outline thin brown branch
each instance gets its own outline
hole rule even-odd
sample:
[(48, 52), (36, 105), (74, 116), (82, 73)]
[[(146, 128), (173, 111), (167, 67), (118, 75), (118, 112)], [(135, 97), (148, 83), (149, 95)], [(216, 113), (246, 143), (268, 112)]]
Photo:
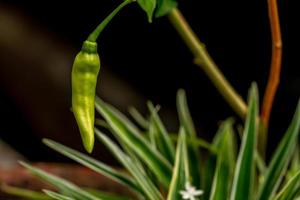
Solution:
[(278, 9), (277, 0), (268, 0), (269, 18), (272, 37), (272, 52), (271, 65), (270, 69), (269, 78), (264, 96), (261, 113), (261, 117), (263, 124), (266, 128), (268, 127), (270, 115), (272, 108), (273, 103), (276, 93), (279, 84), (281, 71), (282, 53), (282, 41), (281, 36), (280, 23)]

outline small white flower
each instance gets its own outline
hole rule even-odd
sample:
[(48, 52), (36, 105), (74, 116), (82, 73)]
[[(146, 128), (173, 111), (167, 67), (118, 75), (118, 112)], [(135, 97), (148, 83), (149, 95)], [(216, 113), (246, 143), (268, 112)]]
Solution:
[(185, 190), (181, 190), (180, 193), (182, 195), (182, 199), (187, 200), (195, 200), (195, 197), (200, 196), (204, 193), (203, 192), (202, 190), (195, 190), (197, 189), (188, 182), (186, 182), (185, 186)]

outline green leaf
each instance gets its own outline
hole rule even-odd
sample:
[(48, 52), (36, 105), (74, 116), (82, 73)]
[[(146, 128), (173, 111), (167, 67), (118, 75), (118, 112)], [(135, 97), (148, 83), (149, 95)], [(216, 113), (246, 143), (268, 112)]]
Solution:
[(256, 146), (257, 127), (258, 107), (258, 93), (256, 84), (252, 84), (250, 91), (248, 105), (249, 105), (245, 125), (240, 151), (238, 157), (237, 163), (235, 168), (235, 172), (233, 184), (231, 192), (231, 200), (241, 200), (239, 199), (247, 200), (251, 199), (253, 189), (254, 177), (254, 167), (255, 165), (254, 158)]
[(176, 0), (157, 0), (157, 6), (155, 14), (155, 17), (161, 17), (167, 14), (173, 10), (176, 6), (177, 8), (177, 4)]
[(151, 117), (153, 121), (157, 131), (156, 134), (157, 132), (156, 139), (157, 137), (156, 144), (157, 146), (160, 151), (170, 163), (173, 163), (175, 158), (175, 149), (172, 142), (170, 137), (165, 127), (157, 113), (157, 111), (151, 102), (148, 102), (148, 107), (151, 114)]
[(231, 185), (232, 178), (233, 178), (235, 162), (235, 151), (233, 142), (234, 140), (232, 125), (232, 120), (230, 119), (224, 122), (221, 126), (222, 132), (219, 132), (222, 136), (218, 150), (217, 160), (217, 164), (215, 172), (214, 179), (212, 186), (212, 188), (210, 194), (210, 200), (220, 200), (227, 199)]
[(173, 174), (172, 179), (169, 190), (167, 200), (182, 200), (182, 197), (179, 190), (183, 190), (186, 183), (189, 182), (190, 174), (189, 175), (188, 157), (186, 143), (186, 136), (184, 131), (185, 130), (181, 128), (176, 150), (176, 155), (175, 164), (173, 170)]
[(149, 168), (157, 177), (164, 187), (168, 187), (171, 179), (172, 169), (171, 164), (155, 149), (151, 145), (150, 143), (143, 138), (137, 129), (131, 124), (127, 118), (114, 108), (105, 103), (99, 98), (97, 97), (95, 102), (97, 111), (105, 118), (107, 122), (110, 126), (113, 131), (114, 136), (120, 141), (121, 141), (129, 147), (130, 147), (132, 151), (138, 155), (140, 159), (144, 161)]
[(43, 142), (48, 146), (56, 151), (77, 162), (87, 167), (92, 170), (112, 179), (117, 182), (126, 186), (127, 186), (133, 190), (134, 192), (141, 193), (141, 189), (140, 189), (135, 181), (132, 181), (132, 177), (128, 176), (128, 175), (118, 171), (107, 165), (90, 157), (70, 148), (56, 142), (48, 139), (44, 139)]
[[(196, 141), (197, 137), (197, 136), (194, 124), (188, 108), (187, 102), (186, 95), (184, 90), (179, 90), (177, 94), (177, 106), (178, 114), (181, 126), (183, 126), (187, 135), (192, 141)], [(190, 162), (194, 164), (190, 166), (191, 176), (193, 177), (191, 182), (194, 186), (199, 187), (200, 187), (201, 178), (200, 175), (200, 164), (201, 164), (200, 160), (199, 151), (197, 146), (196, 143), (188, 143), (188, 152), (190, 160)]]
[[(198, 148), (203, 148), (203, 149), (208, 151), (213, 154), (216, 154), (217, 153), (217, 149), (211, 144), (205, 140), (201, 138), (197, 138), (199, 137), (195, 138), (187, 138), (187, 141), (188, 145), (192, 144), (196, 146)], [(173, 142), (177, 142), (178, 138), (178, 134), (173, 133), (169, 133), (170, 137)]]
[(289, 181), (282, 189), (274, 199), (275, 200), (292, 200), (293, 198), (293, 194), (299, 189), (300, 177), (300, 169)]
[(202, 187), (204, 192), (203, 197), (204, 200), (209, 200), (213, 182), (215, 170), (216, 168), (216, 157), (218, 157), (214, 154), (209, 154), (209, 156), (207, 160), (203, 169), (202, 168), (203, 172), (202, 174), (204, 175), (202, 178), (202, 183), (203, 187)]
[(158, 150), (158, 146), (156, 142), (158, 133), (157, 133), (158, 131), (155, 125), (154, 121), (152, 117), (150, 117), (150, 119), (148, 131), (148, 136), (151, 144), (153, 148)]
[(290, 166), (286, 176), (287, 181), (288, 180), (296, 174), (300, 168), (300, 156), (299, 151), (300, 149), (298, 141), (294, 152), (292, 157)]
[(186, 133), (190, 138), (191, 136), (195, 137), (197, 136), (193, 120), (192, 119), (190, 112), (188, 108), (187, 100), (185, 91), (183, 89), (179, 89), (177, 93), (177, 101), (176, 101), (178, 113), (179, 119), (181, 124), (182, 124), (186, 131)]
[(137, 122), (138, 125), (145, 129), (148, 129), (149, 125), (149, 121), (145, 118), (143, 116), (135, 107), (129, 107), (129, 110), (128, 108), (129, 113), (133, 119)]
[(76, 200), (70, 197), (65, 196), (55, 192), (48, 190), (43, 190), (48, 196), (54, 199), (59, 200)]
[(256, 165), (262, 178), (263, 178), (263, 177), (265, 174), (267, 168), (265, 163), (263, 159), (260, 155), (256, 149), (255, 154), (255, 159)]
[(220, 148), (221, 144), (221, 140), (223, 136), (224, 132), (224, 122), (219, 128), (213, 139), (210, 149), (214, 149), (214, 151), (210, 151), (210, 153), (206, 162), (203, 170), (204, 170), (202, 179), (203, 189), (205, 191), (203, 197), (204, 200), (208, 200), (210, 197), (212, 187), (214, 179), (215, 172), (217, 163), (217, 155), (219, 151), (217, 150)]
[(148, 17), (148, 20), (151, 24), (152, 20), (154, 11), (156, 7), (157, 2), (155, 1), (157, 0), (137, 0), (137, 1), (140, 6), (146, 13)]
[(106, 145), (106, 146), (119, 161), (130, 173), (135, 179), (136, 181), (140, 186), (144, 193), (148, 198), (150, 200), (161, 200), (163, 199), (161, 195), (157, 189), (141, 168), (126, 154), (109, 138), (99, 131), (99, 130), (95, 129), (95, 133), (97, 137), (100, 141)]
[(83, 190), (77, 186), (70, 182), (61, 178), (48, 173), (40, 169), (33, 167), (30, 165), (23, 162), (20, 162), (20, 164), (26, 168), (33, 174), (45, 181), (51, 184), (56, 187), (61, 191), (69, 196), (70, 196), (77, 200), (83, 200), (81, 199), (88, 200), (103, 200), (101, 199), (96, 197)]
[(107, 200), (130, 200), (130, 198), (122, 196), (120, 196), (113, 194), (105, 192), (100, 191), (98, 190), (92, 189), (88, 188), (90, 189), (85, 189), (85, 190), (94, 195), (100, 198)]
[(1, 192), (5, 193), (9, 195), (19, 197), (23, 199), (38, 200), (51, 200), (53, 199), (44, 194), (40, 192), (35, 191), (21, 188), (7, 185), (2, 183), (1, 186)]
[[(217, 158), (219, 154), (221, 154), (220, 150), (222, 146), (222, 142), (225, 137), (224, 135), (229, 131), (233, 131), (231, 127), (234, 121), (230, 118), (222, 122), (222, 123), (214, 137), (210, 148), (211, 150), (207, 160), (205, 163), (204, 171), (203, 173), (204, 175), (202, 179), (203, 186), (205, 193), (204, 191), (203, 199), (206, 200), (210, 199), (211, 190), (213, 187), (213, 183), (215, 178), (217, 163)], [(230, 162), (233, 167), (232, 168), (232, 172), (234, 169), (235, 162), (236, 156), (236, 152), (237, 146), (235, 138), (233, 134), (234, 133), (231, 133), (228, 142), (232, 145), (223, 153), (227, 153), (230, 157)]]
[(297, 139), (299, 134), (300, 122), (300, 102), (299, 100), (297, 108), (292, 121), (289, 127), (277, 148), (272, 158), (268, 169), (265, 176), (264, 181), (259, 190), (258, 200), (263, 200), (271, 198), (274, 194), (278, 187), (285, 173), (292, 156), (296, 149)]

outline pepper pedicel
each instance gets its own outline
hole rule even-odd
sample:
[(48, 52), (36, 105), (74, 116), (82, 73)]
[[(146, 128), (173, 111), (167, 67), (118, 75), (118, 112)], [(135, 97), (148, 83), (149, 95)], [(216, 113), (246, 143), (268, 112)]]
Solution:
[(126, 0), (117, 7), (110, 15), (106, 17), (104, 21), (100, 23), (94, 31), (89, 35), (88, 39), (84, 42), (81, 50), (75, 58), (72, 69), (72, 108), (81, 136), (84, 146), (87, 152), (91, 153), (93, 149), (94, 145), (94, 123), (95, 117), (94, 110), (95, 95), (97, 82), (97, 78), (100, 70), (100, 60), (99, 56), (97, 52), (97, 45), (96, 41), (98, 37), (105, 27), (118, 12), (129, 3), (133, 2), (133, 0)]

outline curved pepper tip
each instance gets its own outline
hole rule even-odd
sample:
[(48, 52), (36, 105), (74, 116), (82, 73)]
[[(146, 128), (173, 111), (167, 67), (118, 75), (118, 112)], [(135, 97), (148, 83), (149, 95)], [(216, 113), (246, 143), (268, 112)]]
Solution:
[(91, 154), (94, 148), (94, 137), (90, 137), (87, 139), (88, 138), (81, 140), (83, 141), (83, 145), (86, 151), (90, 154)]

